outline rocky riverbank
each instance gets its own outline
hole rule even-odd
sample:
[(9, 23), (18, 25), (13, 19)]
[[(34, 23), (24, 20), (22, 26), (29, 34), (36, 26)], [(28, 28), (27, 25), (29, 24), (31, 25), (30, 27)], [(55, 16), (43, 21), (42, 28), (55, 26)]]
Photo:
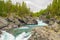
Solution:
[(34, 28), (32, 31), (32, 36), (28, 39), (31, 40), (60, 40), (60, 25), (56, 23), (54, 23), (54, 24), (50, 26), (38, 27)]
[(51, 18), (48, 16), (47, 15), (49, 14), (44, 14), (40, 16), (39, 15), (39, 20), (44, 20), (42, 21), (48, 24), (49, 25), (53, 25), (56, 21), (56, 23), (60, 24), (60, 19), (54, 18), (55, 17)]
[[(59, 21), (57, 21), (53, 19), (47, 20), (43, 18), (42, 20), (44, 20), (42, 21), (48, 24), (48, 26), (41, 27), (37, 27), (33, 28), (31, 32), (32, 32), (32, 36), (28, 39), (31, 40), (60, 40), (60, 26)], [(3, 30), (9, 30), (9, 29), (21, 27), (22, 25), (31, 24), (37, 24), (39, 23), (35, 20), (37, 19), (29, 16), (25, 17), (21, 17), (23, 18), (16, 17), (12, 17), (4, 18), (0, 17), (0, 29)], [(0, 35), (2, 33), (0, 30)]]
[(29, 16), (25, 17), (21, 17), (23, 18), (15, 17), (10, 17), (6, 18), (0, 17), (0, 29), (4, 30), (8, 30), (8, 29), (21, 27), (22, 25), (31, 24), (37, 24), (37, 21), (33, 18)]

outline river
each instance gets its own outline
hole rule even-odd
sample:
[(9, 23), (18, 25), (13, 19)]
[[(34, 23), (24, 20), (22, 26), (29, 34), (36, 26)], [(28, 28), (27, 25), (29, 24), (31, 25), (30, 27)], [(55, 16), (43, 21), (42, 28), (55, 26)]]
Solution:
[(34, 25), (25, 25), (19, 28), (16, 28), (9, 30), (11, 33), (4, 31), (3, 30), (0, 38), (0, 40), (28, 40), (32, 34), (31, 31), (33, 28), (38, 26), (39, 27), (45, 26), (49, 25), (45, 23), (41, 20), (37, 20), (38, 24)]

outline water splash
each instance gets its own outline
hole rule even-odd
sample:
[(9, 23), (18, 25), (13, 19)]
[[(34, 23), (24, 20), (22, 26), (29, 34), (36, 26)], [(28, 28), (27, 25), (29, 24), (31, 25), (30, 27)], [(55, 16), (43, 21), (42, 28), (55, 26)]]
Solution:
[(37, 18), (38, 25), (42, 26), (46, 26), (49, 25), (45, 23), (41, 20), (38, 20)]
[(28, 33), (23, 32), (23, 33), (18, 36), (17, 36), (16, 40), (27, 40), (31, 37), (31, 33), (30, 32)]
[(29, 27), (21, 27), (18, 29), (29, 29)]
[(1, 34), (0, 40), (28, 40), (30, 38), (31, 34), (31, 32), (26, 33), (24, 32), (20, 34), (16, 37), (15, 37), (11, 34), (5, 31), (2, 31), (2, 36)]
[(13, 35), (8, 33), (9, 32), (3, 31), (2, 32), (1, 39), (4, 40), (14, 40), (15, 39)]

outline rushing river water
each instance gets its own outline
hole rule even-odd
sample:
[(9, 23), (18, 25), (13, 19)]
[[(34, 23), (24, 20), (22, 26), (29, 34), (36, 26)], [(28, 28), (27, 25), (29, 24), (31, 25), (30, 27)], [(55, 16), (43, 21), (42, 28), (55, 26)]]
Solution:
[(7, 31), (2, 31), (2, 36), (1, 34), (0, 40), (28, 40), (32, 34), (31, 32), (32, 28), (39, 26), (39, 27), (42, 26), (47, 26), (47, 24), (45, 23), (42, 22), (44, 21), (40, 20), (42, 21), (38, 20), (37, 19), (38, 23), (37, 25), (26, 25), (19, 28), (11, 29), (10, 32), (12, 33), (5, 32)]

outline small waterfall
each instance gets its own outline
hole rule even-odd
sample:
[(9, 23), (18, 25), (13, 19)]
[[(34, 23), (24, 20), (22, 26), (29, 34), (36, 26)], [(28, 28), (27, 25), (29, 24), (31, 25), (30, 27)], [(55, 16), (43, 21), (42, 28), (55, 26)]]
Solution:
[(38, 25), (42, 26), (46, 26), (49, 25), (45, 23), (41, 20), (38, 20), (37, 18)]
[(1, 34), (0, 40), (28, 40), (30, 38), (31, 34), (31, 32), (26, 33), (24, 32), (20, 34), (16, 37), (15, 37), (11, 34), (5, 31), (2, 31), (2, 36)]

